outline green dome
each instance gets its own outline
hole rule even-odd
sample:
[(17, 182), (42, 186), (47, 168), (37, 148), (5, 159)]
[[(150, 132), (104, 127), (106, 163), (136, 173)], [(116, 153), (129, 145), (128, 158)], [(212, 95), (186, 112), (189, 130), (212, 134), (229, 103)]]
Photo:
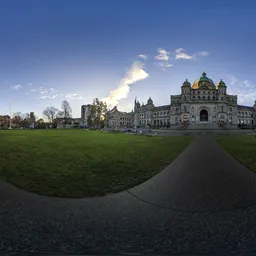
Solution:
[(208, 89), (216, 89), (216, 88), (213, 81), (207, 77), (205, 72), (203, 72), (201, 77), (199, 79), (195, 80), (194, 84), (192, 85), (192, 89), (201, 89), (199, 88), (204, 87)]
[(147, 104), (151, 104), (152, 106), (153, 102), (151, 98), (150, 96), (147, 102)]
[(222, 87), (226, 87), (226, 85), (222, 80), (222, 78), (216, 86), (217, 88)]
[(191, 86), (190, 82), (186, 79), (183, 84), (182, 87), (190, 87)]

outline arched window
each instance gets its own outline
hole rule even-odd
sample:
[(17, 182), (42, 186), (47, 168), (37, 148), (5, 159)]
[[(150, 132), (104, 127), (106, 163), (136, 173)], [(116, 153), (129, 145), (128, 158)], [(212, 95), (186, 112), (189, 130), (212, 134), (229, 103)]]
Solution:
[(192, 107), (191, 110), (192, 114), (194, 111), (194, 107)]
[(208, 96), (207, 99), (210, 100), (210, 96)]
[(215, 100), (215, 96), (213, 96), (212, 99)]
[(205, 100), (205, 96), (203, 96), (202, 99)]

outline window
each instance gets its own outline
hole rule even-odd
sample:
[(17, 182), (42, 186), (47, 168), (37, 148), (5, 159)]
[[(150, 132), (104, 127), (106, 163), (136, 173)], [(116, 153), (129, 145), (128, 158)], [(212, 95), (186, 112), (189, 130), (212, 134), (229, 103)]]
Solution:
[(223, 101), (223, 97), (221, 97), (221, 101)]
[(166, 112), (164, 112), (164, 115), (166, 115)]
[(198, 96), (198, 100), (200, 100), (200, 96)]
[(215, 100), (215, 96), (213, 96), (212, 99)]
[(205, 91), (203, 91), (203, 94), (205, 94)]
[(205, 100), (205, 96), (203, 96), (202, 99)]
[(210, 94), (210, 91), (208, 91), (208, 94)]
[(210, 96), (208, 96), (207, 99), (210, 100)]
[(192, 107), (191, 110), (192, 114), (194, 111), (194, 107)]
[(193, 99), (195, 99), (195, 96), (193, 96)]

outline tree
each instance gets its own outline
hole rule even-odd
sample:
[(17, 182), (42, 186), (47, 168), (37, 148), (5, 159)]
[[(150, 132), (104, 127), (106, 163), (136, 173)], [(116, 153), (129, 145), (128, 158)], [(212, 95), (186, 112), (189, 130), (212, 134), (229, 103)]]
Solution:
[(64, 122), (63, 123), (65, 129), (66, 125), (67, 124), (69, 119), (71, 118), (72, 114), (72, 110), (70, 106), (70, 105), (67, 100), (63, 100), (61, 106), (62, 112), (60, 113), (63, 117), (64, 121), (63, 119)]
[(30, 126), (30, 114), (28, 113), (25, 113), (21, 114), (21, 126), (25, 128), (29, 128)]
[(17, 112), (13, 114), (12, 121), (12, 125), (13, 123), (16, 127), (20, 127), (22, 126), (22, 122), (23, 118), (22, 119), (22, 114), (21, 112)]
[(53, 127), (56, 127), (57, 125), (57, 120), (59, 112), (60, 111), (56, 108), (52, 106), (51, 107), (47, 107), (43, 112), (43, 115), (48, 119), (49, 123), (53, 125)]
[(95, 98), (93, 101), (91, 112), (88, 118), (87, 122), (89, 126), (93, 126), (95, 128), (104, 127), (105, 121), (107, 118), (107, 106), (105, 102), (101, 101), (100, 102), (98, 98)]

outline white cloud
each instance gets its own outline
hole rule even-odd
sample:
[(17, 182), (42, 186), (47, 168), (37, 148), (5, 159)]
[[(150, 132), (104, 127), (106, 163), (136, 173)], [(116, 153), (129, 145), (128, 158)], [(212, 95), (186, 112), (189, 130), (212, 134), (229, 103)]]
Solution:
[(38, 98), (43, 99), (55, 99), (55, 98), (59, 96), (57, 95), (42, 95), (44, 96), (37, 97), (38, 100)]
[(173, 66), (173, 64), (162, 62), (156, 62), (155, 65), (162, 68), (163, 71), (165, 71), (169, 68)]
[(126, 74), (122, 80), (120, 82), (118, 87), (112, 91), (110, 92), (109, 96), (103, 99), (107, 104), (110, 107), (116, 106), (121, 99), (127, 98), (128, 95), (130, 90), (130, 85), (147, 78), (149, 74), (144, 70), (144, 66), (143, 64), (139, 62), (135, 62), (130, 69)]
[(246, 105), (251, 106), (253, 105), (256, 98), (256, 85), (251, 82), (247, 80), (241, 80), (236, 77), (232, 75), (229, 75), (228, 77), (227, 84), (229, 93), (232, 94), (238, 95), (238, 104), (242, 104)]
[(76, 93), (66, 93), (68, 94), (64, 94), (64, 97), (71, 99), (83, 99), (84, 98), (82, 94)]
[(20, 90), (23, 86), (19, 84), (12, 86), (11, 88), (15, 90)]
[(196, 55), (204, 57), (209, 55), (210, 53), (206, 51), (200, 51), (202, 52), (197, 52)]
[(176, 61), (178, 59), (191, 59), (196, 58), (192, 55), (189, 55), (183, 51), (185, 51), (185, 49), (181, 48), (175, 50), (176, 55), (175, 57)]
[(191, 55), (190, 55), (185, 52), (186, 50), (182, 48), (179, 48), (175, 50), (175, 58), (176, 60), (180, 59), (189, 60), (193, 59), (195, 60), (197, 56), (204, 57), (208, 56), (209, 54), (209, 52), (205, 51), (196, 52)]
[(158, 48), (157, 51), (158, 51), (158, 55), (156, 56), (155, 57), (156, 60), (167, 61), (169, 60), (169, 54), (171, 54), (164, 49), (160, 48)]
[(138, 58), (145, 60), (147, 60), (147, 56), (143, 54), (138, 54), (137, 57)]
[(58, 97), (66, 98), (74, 100), (84, 99), (86, 97), (79, 93), (69, 93), (71, 92), (66, 93), (62, 93), (60, 92), (56, 89), (51, 87), (52, 88), (48, 88), (43, 86), (39, 86), (39, 87), (34, 88), (29, 91), (26, 93), (24, 94), (35, 93), (36, 95), (36, 99), (54, 99)]

